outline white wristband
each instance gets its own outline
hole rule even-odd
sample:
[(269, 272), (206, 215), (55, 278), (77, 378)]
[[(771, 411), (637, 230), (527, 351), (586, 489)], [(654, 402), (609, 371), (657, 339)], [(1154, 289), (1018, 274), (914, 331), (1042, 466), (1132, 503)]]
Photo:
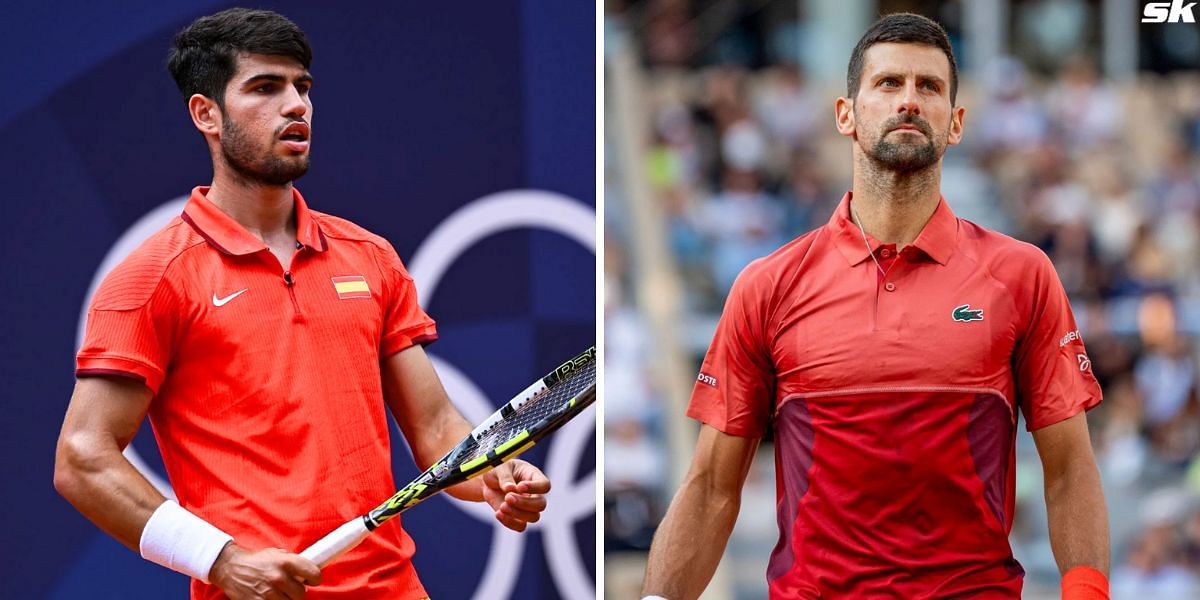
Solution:
[(190, 512), (171, 500), (166, 500), (152, 513), (144, 528), (139, 541), (140, 554), (143, 558), (207, 583), (210, 570), (222, 550), (234, 538)]
[(643, 600), (667, 600), (667, 599), (661, 596), (653, 595), (651, 596), (646, 596), (641, 599)]

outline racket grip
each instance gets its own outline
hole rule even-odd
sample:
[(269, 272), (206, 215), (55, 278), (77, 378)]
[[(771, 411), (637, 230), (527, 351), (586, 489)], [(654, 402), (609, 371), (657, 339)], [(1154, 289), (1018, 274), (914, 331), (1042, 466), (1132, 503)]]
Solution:
[(339, 556), (353, 548), (369, 535), (370, 531), (366, 526), (364, 518), (360, 516), (345, 523), (322, 538), (300, 553), (301, 556), (312, 561), (322, 568)]

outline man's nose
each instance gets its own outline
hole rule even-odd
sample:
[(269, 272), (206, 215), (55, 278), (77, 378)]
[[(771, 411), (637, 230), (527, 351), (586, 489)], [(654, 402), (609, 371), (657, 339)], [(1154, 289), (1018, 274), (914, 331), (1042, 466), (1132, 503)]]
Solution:
[(305, 115), (308, 107), (303, 97), (295, 87), (289, 87), (289, 91), (285, 98), (285, 102), (282, 108), (282, 114), (287, 117), (292, 118), (299, 118)]
[(897, 107), (897, 112), (901, 114), (907, 113), (913, 116), (920, 116), (920, 109), (918, 101), (918, 93), (915, 83), (908, 83), (905, 87), (900, 99), (899, 105)]

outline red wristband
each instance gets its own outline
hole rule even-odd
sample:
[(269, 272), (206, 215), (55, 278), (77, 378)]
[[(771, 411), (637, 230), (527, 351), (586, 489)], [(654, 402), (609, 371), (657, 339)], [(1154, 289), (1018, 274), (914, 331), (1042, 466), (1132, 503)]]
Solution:
[(1109, 600), (1109, 584), (1105, 575), (1098, 570), (1087, 566), (1077, 566), (1068, 570), (1063, 576), (1061, 582), (1062, 600)]

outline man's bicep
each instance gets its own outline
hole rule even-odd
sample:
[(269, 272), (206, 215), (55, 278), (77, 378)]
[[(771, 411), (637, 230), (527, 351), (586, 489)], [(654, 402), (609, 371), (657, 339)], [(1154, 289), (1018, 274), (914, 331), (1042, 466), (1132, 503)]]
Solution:
[(1032, 434), (1042, 462), (1046, 478), (1051, 479), (1065, 471), (1074, 460), (1090, 455), (1092, 451), (1089, 432), (1085, 413), (1079, 412), (1073, 416), (1048, 426), (1035, 430)]
[(702, 424), (689, 473), (689, 479), (703, 481), (713, 491), (725, 494), (739, 495), (759, 443), (759, 437), (746, 437), (728, 434), (706, 424)]
[(389, 408), (406, 437), (426, 426), (434, 423), (448, 411), (457, 412), (451, 404), (443, 386), (428, 356), (420, 345), (415, 345), (396, 353), (385, 359), (382, 365), (382, 379), (384, 395)]
[(96, 436), (104, 440), (111, 439), (121, 450), (131, 441), (146, 416), (153, 394), (143, 382), (134, 379), (121, 377), (84, 377), (78, 379), (64, 419), (63, 436), (76, 435)]

